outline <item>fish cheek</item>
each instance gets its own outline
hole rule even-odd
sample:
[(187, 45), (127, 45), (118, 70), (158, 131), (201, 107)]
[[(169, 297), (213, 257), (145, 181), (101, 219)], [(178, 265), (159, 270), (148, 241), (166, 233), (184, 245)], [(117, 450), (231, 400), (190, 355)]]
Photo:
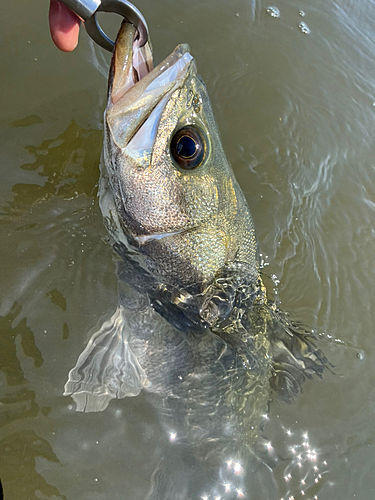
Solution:
[(147, 266), (150, 271), (164, 282), (179, 287), (191, 286), (193, 284), (205, 282), (213, 279), (218, 270), (225, 266), (227, 255), (227, 234), (216, 227), (204, 227), (199, 229), (187, 231), (181, 234), (177, 234), (160, 240), (155, 240), (143, 246), (140, 250), (146, 258)]
[(190, 221), (184, 208), (185, 203), (178, 180), (178, 174), (161, 165), (157, 168), (152, 166), (145, 168), (139, 166), (133, 161), (128, 162), (121, 170), (119, 185), (122, 207), (123, 218), (134, 236), (141, 236), (153, 234), (161, 234), (183, 229), (189, 225)]

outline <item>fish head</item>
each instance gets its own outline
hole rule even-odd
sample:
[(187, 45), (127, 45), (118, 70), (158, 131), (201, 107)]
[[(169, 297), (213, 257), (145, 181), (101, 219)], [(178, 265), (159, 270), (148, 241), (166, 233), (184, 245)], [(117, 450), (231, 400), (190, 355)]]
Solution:
[(162, 282), (184, 287), (195, 284), (207, 283), (215, 277), (220, 269), (235, 262), (241, 262), (255, 278), (259, 272), (256, 238), (250, 211), (223, 150), (218, 129), (212, 111), (206, 87), (197, 72), (197, 67), (188, 45), (179, 45), (166, 59), (153, 69), (150, 43), (141, 48), (137, 46), (135, 27), (125, 21), (119, 32), (111, 65), (107, 106), (105, 116), (104, 162), (107, 170), (109, 188), (112, 192), (118, 225), (117, 235), (125, 236), (127, 245), (137, 254), (146, 268)]

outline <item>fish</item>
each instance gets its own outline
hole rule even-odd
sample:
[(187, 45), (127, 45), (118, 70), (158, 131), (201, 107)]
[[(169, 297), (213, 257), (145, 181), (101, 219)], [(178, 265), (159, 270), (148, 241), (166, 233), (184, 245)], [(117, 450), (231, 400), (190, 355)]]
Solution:
[(137, 42), (137, 31), (131, 23), (124, 21), (117, 37), (109, 75), (107, 104), (104, 116), (104, 140), (99, 188), (100, 206), (111, 244), (117, 256), (118, 306), (114, 314), (95, 331), (70, 374), (63, 394), (72, 396), (78, 411), (104, 411), (112, 399), (136, 396), (143, 390), (156, 410), (172, 448), (161, 460), (154, 474), (148, 499), (240, 498), (252, 498), (245, 479), (252, 460), (260, 459), (254, 452), (273, 393), (288, 401), (298, 394), (304, 381), (316, 374), (320, 377), (328, 363), (310, 330), (290, 321), (268, 294), (261, 272), (258, 243), (250, 210), (224, 151), (206, 87), (198, 73), (196, 63), (187, 44), (181, 44), (164, 60), (154, 68), (150, 41), (141, 48)]

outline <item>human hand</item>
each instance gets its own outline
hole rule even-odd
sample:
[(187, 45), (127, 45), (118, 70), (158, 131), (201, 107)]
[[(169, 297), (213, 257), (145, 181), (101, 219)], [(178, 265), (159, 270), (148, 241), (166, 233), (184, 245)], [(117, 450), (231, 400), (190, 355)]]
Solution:
[(50, 0), (49, 19), (50, 30), (52, 39), (56, 46), (62, 51), (67, 52), (74, 50), (78, 42), (79, 30), (81, 21), (79, 17), (63, 4), (56, 0)]

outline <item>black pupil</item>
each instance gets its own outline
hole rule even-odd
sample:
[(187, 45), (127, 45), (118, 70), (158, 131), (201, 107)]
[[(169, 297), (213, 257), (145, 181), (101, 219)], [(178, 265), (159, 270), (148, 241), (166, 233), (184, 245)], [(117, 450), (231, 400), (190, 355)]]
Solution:
[(177, 154), (184, 158), (189, 158), (193, 157), (196, 151), (197, 147), (197, 143), (190, 137), (185, 135), (180, 138), (176, 146), (176, 150)]
[(179, 167), (186, 170), (191, 170), (196, 168), (202, 164), (206, 156), (207, 148), (207, 142), (203, 133), (198, 128), (191, 126), (185, 126), (176, 132), (171, 139), (170, 150), (171, 155)]

